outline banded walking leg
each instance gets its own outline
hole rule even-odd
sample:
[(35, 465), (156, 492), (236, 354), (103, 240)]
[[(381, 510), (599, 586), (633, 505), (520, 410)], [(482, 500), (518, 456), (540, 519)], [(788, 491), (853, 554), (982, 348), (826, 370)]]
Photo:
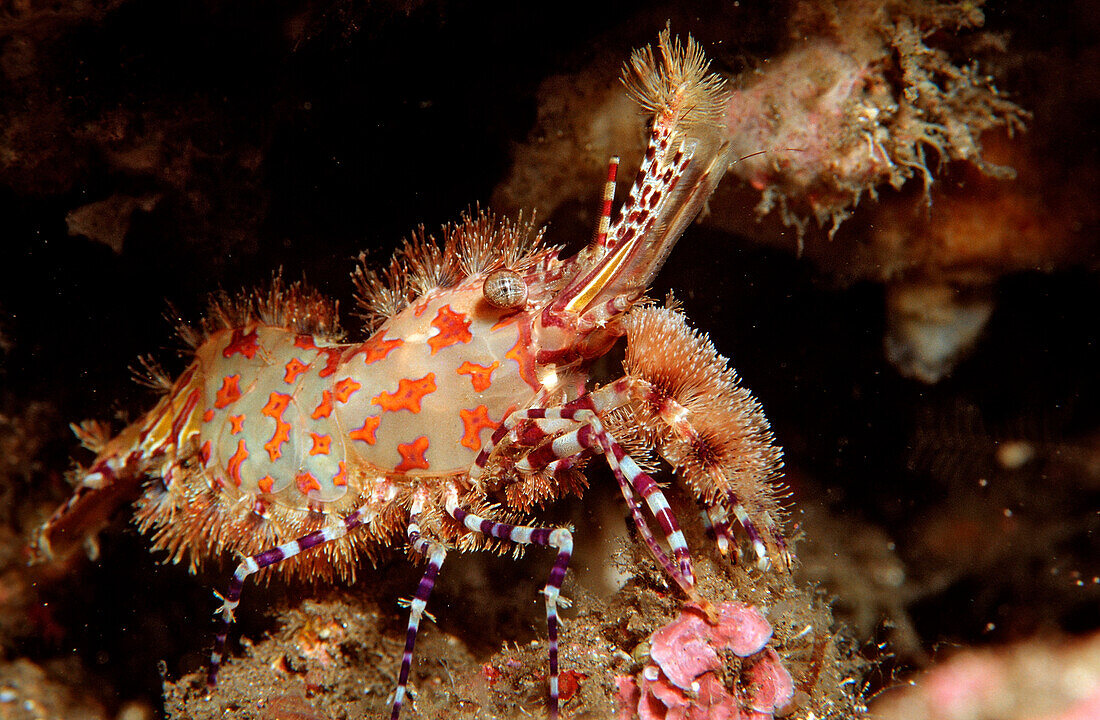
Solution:
[(546, 601), (550, 674), (549, 718), (554, 720), (558, 717), (559, 703), (558, 628), (557, 605), (573, 546), (572, 534), (568, 529), (513, 525), (481, 517), (465, 510), (459, 506), (457, 492), (452, 489), (446, 500), (447, 513), (471, 531), (520, 544), (533, 544), (555, 548), (559, 551), (544, 591)]
[[(628, 397), (630, 382), (628, 378), (608, 385), (557, 408), (534, 408), (518, 411), (508, 416), (483, 447), (471, 470), (471, 477), (477, 479), (483, 471), (494, 448), (524, 420), (553, 421), (571, 420), (581, 425), (577, 431), (563, 435), (535, 449), (517, 465), (517, 469), (547, 467), (553, 460), (571, 457), (585, 451), (594, 451), (604, 456), (620, 484), (629, 507), (633, 499), (627, 487), (641, 496), (660, 525), (679, 567), (675, 569), (659, 551), (653, 554), (673, 579), (688, 595), (693, 597), (694, 575), (686, 540), (662, 491), (650, 475), (642, 470), (603, 426), (597, 413), (622, 404)], [(643, 519), (638, 525), (643, 538), (653, 536)], [(651, 550), (658, 548), (655, 542), (646, 541)], [(524, 433), (524, 440), (530, 440), (531, 433)], [(635, 522), (642, 516), (634, 513)]]
[(408, 680), (411, 670), (413, 652), (420, 622), (425, 612), (427, 602), (434, 587), (436, 577), (447, 553), (446, 548), (438, 543), (422, 538), (419, 523), (419, 513), (422, 506), (418, 503), (413, 505), (408, 527), (408, 544), (419, 554), (426, 557), (428, 565), (413, 598), (410, 602), (410, 612), (405, 645), (398, 682), (395, 692), (391, 716), (391, 720), (398, 720), (405, 695)]
[(215, 644), (211, 655), (207, 678), (207, 686), (213, 688), (216, 684), (218, 670), (223, 659), (229, 627), (234, 620), (234, 611), (238, 607), (243, 586), (247, 577), (266, 567), (271, 566), (305, 551), (344, 537), (349, 531), (362, 524), (361, 507), (343, 518), (343, 525), (331, 528), (327, 528), (309, 533), (297, 539), (244, 559), (237, 567), (230, 581), (225, 597), (215, 592), (216, 596), (223, 601), (221, 607), (215, 614), (221, 613), (222, 617), (220, 628), (215, 637)]
[[(757, 567), (764, 571), (771, 566), (771, 561), (763, 535), (752, 519), (743, 504), (734, 493), (730, 492), (725, 500), (704, 508), (703, 517), (707, 530), (715, 536), (716, 543), (721, 554), (726, 555), (730, 549), (739, 554), (731, 533), (731, 514), (743, 528), (750, 541), (757, 559)], [(792, 560), (783, 536), (771, 530), (770, 534), (778, 549), (778, 559), (783, 567), (790, 568)], [(770, 519), (765, 516), (765, 523)]]
[(740, 551), (737, 545), (733, 540), (730, 530), (731, 526), (728, 513), (723, 505), (706, 505), (700, 513), (706, 533), (714, 539), (720, 554), (724, 556), (728, 555), (731, 549), (734, 553), (734, 562), (739, 562)]
[[(602, 452), (602, 446), (590, 443), (586, 446), (580, 439), (582, 434), (590, 436), (587, 426), (582, 425), (581, 428), (555, 438), (550, 442), (537, 447), (518, 461), (514, 467), (521, 472), (533, 473), (544, 467), (551, 473), (568, 468), (576, 458), (586, 451)], [(679, 572), (658, 543), (645, 518), (635, 497), (634, 490), (622, 472), (613, 472), (640, 537), (655, 559), (669, 576), (675, 579)], [(683, 583), (677, 582), (683, 587)]]

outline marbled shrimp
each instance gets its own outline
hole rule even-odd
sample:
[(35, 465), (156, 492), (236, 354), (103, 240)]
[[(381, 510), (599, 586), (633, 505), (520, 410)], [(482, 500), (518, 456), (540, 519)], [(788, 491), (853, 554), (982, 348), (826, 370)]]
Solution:
[[(152, 410), (114, 436), (94, 422), (76, 429), (97, 458), (79, 473), (75, 495), (42, 527), (35, 547), (47, 558), (81, 544), (119, 505), (134, 500), (138, 526), (171, 561), (187, 560), (193, 569), (233, 552), (243, 556), (222, 598), (221, 620), (208, 676), (213, 687), (246, 578), (258, 572), (316, 579), (353, 580), (361, 563), (392, 547), (427, 565), (413, 599), (391, 716), (397, 718), (403, 705), (418, 627), (444, 558), (451, 551), (508, 551), (521, 544), (549, 547), (557, 554), (546, 587), (551, 718), (559, 715), (557, 606), (574, 543), (571, 529), (537, 524), (535, 508), (570, 494), (583, 495), (585, 461), (602, 457), (612, 470), (643, 542), (674, 584), (699, 604), (689, 547), (663, 491), (626, 450), (656, 451), (698, 500), (723, 552), (736, 547), (730, 528), (739, 524), (762, 566), (787, 563), (777, 480), (781, 459), (759, 406), (705, 335), (693, 330), (675, 307), (658, 307), (644, 297), (652, 279), (720, 180), (730, 159), (718, 125), (726, 93), (695, 43), (673, 41), (667, 31), (660, 36), (659, 57), (649, 48), (636, 52), (626, 69), (626, 88), (652, 118), (648, 148), (624, 206), (612, 214), (618, 159), (611, 161), (597, 231), (586, 249), (567, 259), (532, 224), (476, 212), (443, 229), (441, 242), (417, 232), (382, 272), (360, 266), (354, 274), (368, 339), (348, 343), (339, 328), (335, 305), (300, 283), (215, 299), (201, 326), (181, 331), (192, 348), (190, 363)], [(591, 384), (588, 367), (625, 336), (624, 375), (600, 387)]]

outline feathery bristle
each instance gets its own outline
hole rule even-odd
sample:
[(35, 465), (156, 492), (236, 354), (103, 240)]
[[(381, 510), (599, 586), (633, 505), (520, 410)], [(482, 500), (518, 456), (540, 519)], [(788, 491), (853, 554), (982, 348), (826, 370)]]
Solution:
[[(221, 330), (245, 326), (253, 322), (290, 329), (296, 332), (318, 336), (327, 340), (338, 341), (344, 337), (340, 327), (337, 304), (301, 280), (287, 284), (278, 270), (267, 286), (233, 295), (222, 291), (211, 296), (195, 347), (207, 336)], [(182, 326), (179, 333), (189, 343), (197, 333), (188, 326)]]
[(83, 447), (98, 455), (103, 452), (112, 436), (111, 429), (107, 424), (97, 420), (84, 420), (78, 424), (70, 422), (70, 428)]
[(720, 501), (732, 491), (749, 508), (762, 513), (779, 513), (777, 477), (781, 466), (781, 452), (775, 444), (761, 407), (706, 336), (690, 328), (682, 314), (665, 308), (641, 307), (630, 312), (624, 324), (629, 339), (624, 365), (628, 374), (646, 381), (652, 389), (639, 411), (640, 421), (667, 437), (660, 445), (660, 453), (674, 466), (699, 498), (709, 505)]
[(458, 249), (461, 268), (467, 277), (502, 267), (521, 271), (536, 258), (542, 243), (543, 231), (535, 225), (534, 220), (525, 221), (521, 213), (515, 222), (505, 218), (498, 218), (492, 214), (478, 210), (475, 214), (463, 213), (459, 223), (447, 226), (444, 230), (445, 238), (452, 239)]
[[(136, 507), (135, 518), (139, 531), (151, 537), (154, 550), (166, 552), (166, 562), (187, 564), (192, 573), (230, 554), (252, 555), (324, 527), (334, 527), (342, 522), (339, 512), (365, 500), (360, 493), (350, 493), (334, 512), (312, 513), (271, 503), (262, 516), (254, 512), (255, 498), (232, 498), (215, 490), (201, 470), (193, 467), (179, 467), (169, 488), (158, 482), (150, 482)], [(364, 561), (375, 563), (381, 548), (390, 546), (406, 525), (400, 504), (395, 502), (392, 507), (382, 508), (366, 532), (353, 533), (343, 542), (328, 544), (309, 553), (303, 553), (263, 572), (261, 580), (277, 576), (322, 583), (338, 580), (353, 582)]]
[(405, 308), (418, 297), (438, 288), (450, 287), (464, 278), (500, 267), (522, 270), (537, 260), (545, 249), (542, 244), (543, 232), (531, 221), (524, 221), (522, 215), (514, 222), (479, 210), (463, 213), (459, 221), (443, 227), (441, 241), (426, 233), (422, 225), (395, 254), (387, 267), (380, 271), (366, 267), (365, 254), (359, 256), (359, 265), (352, 273), (359, 310), (357, 315), (364, 319), (368, 331), (372, 331)]
[(171, 390), (173, 386), (173, 379), (155, 359), (152, 355), (142, 355), (137, 358), (136, 365), (128, 367), (136, 383), (161, 393), (165, 393)]
[(359, 311), (353, 313), (364, 321), (366, 332), (372, 332), (386, 320), (400, 312), (409, 304), (409, 294), (399, 256), (393, 257), (388, 266), (379, 271), (368, 268), (366, 264), (367, 256), (363, 251), (358, 258), (359, 264), (351, 274), (356, 290), (355, 295)]
[(716, 75), (709, 73), (710, 63), (700, 45), (689, 36), (685, 45), (666, 28), (660, 33), (658, 42), (659, 60), (650, 46), (636, 50), (624, 68), (622, 81), (631, 97), (648, 113), (653, 113), (657, 125), (668, 125), (680, 130), (702, 123), (716, 123), (721, 116), (725, 103), (724, 81)]
[(398, 253), (402, 260), (407, 276), (408, 287), (414, 297), (423, 295), (436, 288), (452, 286), (457, 281), (459, 274), (456, 249), (453, 244), (444, 236), (444, 245), (440, 246), (432, 235), (427, 234), (422, 224), (405, 242)]
[(251, 313), (255, 320), (268, 325), (287, 328), (299, 333), (309, 334), (334, 342), (343, 339), (343, 332), (339, 323), (338, 304), (328, 299), (321, 293), (304, 281), (296, 281), (288, 284), (284, 282), (280, 271), (276, 273), (267, 287), (255, 290), (250, 297)]

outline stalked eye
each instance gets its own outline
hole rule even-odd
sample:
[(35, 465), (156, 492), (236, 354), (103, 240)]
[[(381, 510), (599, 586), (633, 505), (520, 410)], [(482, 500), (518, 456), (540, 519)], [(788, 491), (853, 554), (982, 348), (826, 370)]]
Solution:
[(503, 268), (490, 273), (484, 282), (483, 289), (484, 298), (491, 304), (501, 309), (513, 309), (523, 307), (526, 303), (528, 295), (528, 290), (524, 280), (517, 272)]

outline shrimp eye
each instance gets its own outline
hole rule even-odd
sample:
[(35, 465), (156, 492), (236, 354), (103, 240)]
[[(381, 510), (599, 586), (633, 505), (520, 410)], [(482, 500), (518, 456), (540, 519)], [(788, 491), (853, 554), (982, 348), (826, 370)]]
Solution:
[(487, 302), (496, 307), (503, 309), (515, 309), (525, 306), (528, 295), (527, 284), (517, 272), (503, 268), (490, 273), (486, 278), (483, 287), (483, 294)]

